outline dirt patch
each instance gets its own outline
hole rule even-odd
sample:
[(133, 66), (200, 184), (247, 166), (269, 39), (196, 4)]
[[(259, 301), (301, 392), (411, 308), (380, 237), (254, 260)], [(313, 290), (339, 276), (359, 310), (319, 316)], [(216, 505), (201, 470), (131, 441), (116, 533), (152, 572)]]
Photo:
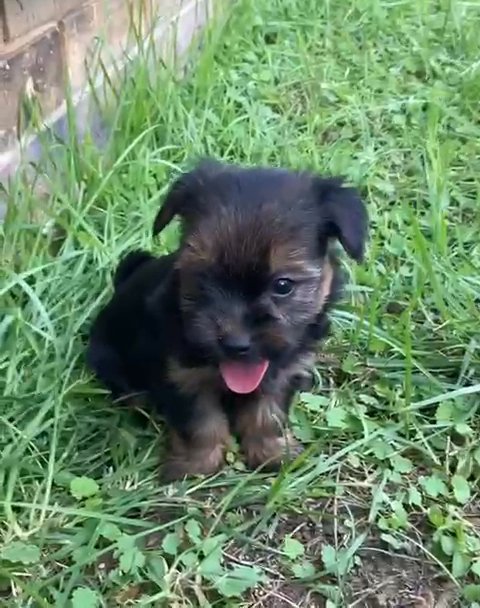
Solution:
[[(395, 552), (378, 535), (378, 530), (368, 530), (367, 513), (362, 506), (344, 503), (335, 505), (331, 500), (305, 502), (305, 513), (288, 512), (280, 514), (268, 522), (262, 532), (251, 537), (247, 534), (245, 541), (230, 541), (224, 554), (225, 563), (234, 567), (238, 565), (257, 566), (268, 576), (265, 583), (249, 592), (239, 605), (243, 608), (326, 608), (325, 590), (338, 591), (341, 606), (345, 608), (453, 608), (460, 605), (457, 591), (450, 581), (444, 577), (442, 569), (421, 550), (419, 542), (406, 542), (401, 551)], [(342, 579), (326, 574), (321, 551), (327, 544), (340, 550), (351, 546), (357, 535), (368, 532), (367, 538), (356, 554), (359, 560), (353, 569)], [(285, 538), (293, 538), (301, 542), (304, 552), (296, 561), (284, 553)], [(295, 564), (307, 562), (313, 566), (313, 573), (305, 581), (295, 576)], [(106, 554), (96, 567), (105, 573), (116, 567), (117, 561), (112, 554)], [(143, 540), (146, 549), (161, 546), (163, 533), (154, 532)], [(242, 513), (242, 520), (254, 520), (259, 517), (260, 511), (245, 509)], [(346, 513), (355, 520), (354, 533)], [(414, 527), (421, 529), (423, 524), (419, 519)]]
[(347, 583), (348, 608), (452, 608), (457, 605), (457, 594), (455, 588), (447, 581), (441, 577), (433, 566), (418, 556), (397, 555), (377, 548), (361, 551), (362, 566), (352, 572)]
[(326, 600), (318, 594), (306, 588), (300, 584), (278, 583), (268, 589), (263, 589), (257, 592), (252, 593), (251, 599), (248, 608), (324, 608), (326, 604)]
[[(318, 575), (324, 568), (322, 557), (322, 547), (326, 544), (333, 546), (347, 546), (351, 543), (348, 538), (349, 531), (340, 526), (335, 529), (326, 505), (317, 505), (315, 520), (292, 514), (279, 517), (266, 535), (260, 540), (266, 549), (243, 546), (236, 555), (244, 563), (254, 563), (262, 567), (268, 574), (269, 582), (263, 587), (252, 592), (244, 606), (251, 608), (288, 608), (294, 606), (298, 608), (324, 608), (327, 600), (317, 591), (322, 588), (340, 589), (344, 608), (452, 608), (459, 606), (458, 591), (450, 581), (445, 578), (438, 564), (427, 559), (424, 553), (413, 542), (402, 552), (395, 552), (372, 533), (357, 554), (361, 560), (341, 582), (334, 576)], [(280, 554), (285, 536), (294, 538), (301, 542), (305, 549), (304, 558), (315, 566), (316, 575), (308, 581), (295, 581), (289, 562)], [(364, 518), (358, 513), (357, 523)]]

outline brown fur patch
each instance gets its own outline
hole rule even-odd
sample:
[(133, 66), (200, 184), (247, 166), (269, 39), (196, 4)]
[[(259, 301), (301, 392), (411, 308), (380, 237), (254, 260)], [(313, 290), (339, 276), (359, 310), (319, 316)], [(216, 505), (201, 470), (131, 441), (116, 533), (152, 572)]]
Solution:
[(276, 243), (271, 247), (269, 259), (271, 272), (274, 273), (286, 271), (299, 272), (306, 272), (308, 275), (311, 271), (311, 268), (305, 264), (308, 258), (307, 253), (303, 248), (284, 242), (282, 243)]
[(280, 467), (282, 463), (295, 458), (302, 452), (301, 446), (293, 437), (289, 432), (284, 435), (279, 437), (273, 437), (249, 438), (242, 443), (242, 446), (248, 466), (252, 469), (264, 467), (268, 470), (274, 470)]
[(219, 384), (219, 376), (217, 368), (209, 366), (192, 368), (182, 366), (177, 360), (170, 359), (168, 365), (168, 374), (169, 380), (173, 382), (182, 393), (195, 396), (205, 391), (210, 392)]
[(170, 449), (164, 467), (164, 478), (168, 480), (177, 479), (192, 475), (207, 475), (215, 473), (223, 466), (225, 450), (230, 437), (229, 424), (215, 395), (206, 393), (200, 396), (194, 405), (198, 415), (197, 426), (191, 430), (188, 440), (179, 436), (175, 431), (171, 431), (170, 442)]
[(241, 444), (248, 466), (253, 469), (263, 466), (270, 468), (277, 468), (287, 456), (298, 453), (299, 446), (290, 434), (284, 434), (285, 413), (272, 397), (263, 396), (240, 408), (235, 417), (235, 430), (240, 436)]
[(216, 208), (216, 213), (203, 222), (189, 237), (184, 250), (179, 258), (177, 265), (181, 272), (185, 271), (190, 272), (202, 267), (208, 267), (214, 264), (224, 265), (235, 269), (240, 272), (246, 268), (250, 268), (262, 262), (268, 264), (270, 250), (275, 242), (284, 242), (285, 236), (281, 224), (278, 220), (278, 210), (275, 205), (264, 204), (260, 215), (240, 215), (211, 199), (208, 206)]
[(234, 430), (239, 435), (243, 452), (250, 468), (255, 469), (261, 466), (265, 466), (270, 469), (278, 468), (285, 460), (295, 458), (302, 450), (300, 445), (286, 428), (287, 414), (275, 395), (283, 395), (293, 380), (298, 385), (300, 381), (312, 380), (312, 371), (317, 356), (313, 350), (304, 353), (282, 371), (281, 375), (270, 389), (274, 394), (264, 394), (247, 403), (241, 404), (235, 412)]
[(191, 237), (178, 259), (176, 266), (182, 271), (194, 271), (200, 267), (204, 266), (208, 266), (214, 263), (214, 252), (210, 244), (201, 238)]
[(322, 312), (321, 311), (327, 302), (332, 290), (334, 274), (334, 269), (331, 260), (327, 257), (322, 267), (321, 283), (320, 288), (318, 300), (318, 312)]
[(170, 443), (170, 452), (163, 466), (163, 478), (167, 481), (171, 481), (183, 478), (187, 476), (210, 475), (215, 473), (222, 468), (224, 461), (225, 445), (213, 442), (211, 446), (197, 447), (193, 447), (188, 443), (184, 441), (172, 431)]
[(290, 347), (291, 345), (288, 341), (288, 336), (285, 336), (283, 332), (274, 325), (263, 328), (258, 334), (264, 339), (268, 340), (269, 346), (279, 350)]
[(228, 421), (222, 409), (218, 394), (214, 389), (219, 382), (218, 371), (212, 367), (187, 368), (179, 364), (176, 360), (170, 359), (168, 367), (168, 377), (177, 387), (179, 391), (194, 398), (192, 405), (192, 413), (195, 412), (196, 426), (190, 430), (188, 440), (181, 437), (173, 431), (171, 435), (170, 451), (164, 466), (164, 478), (168, 480), (178, 479), (190, 475), (206, 475), (214, 473), (221, 468), (224, 462), (225, 449), (230, 437)]

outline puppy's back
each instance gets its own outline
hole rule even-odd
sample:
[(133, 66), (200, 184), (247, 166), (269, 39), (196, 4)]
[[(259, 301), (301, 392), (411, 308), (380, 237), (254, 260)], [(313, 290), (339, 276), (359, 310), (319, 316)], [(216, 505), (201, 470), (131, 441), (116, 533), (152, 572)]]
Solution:
[(113, 280), (114, 288), (116, 289), (128, 279), (131, 277), (134, 272), (147, 262), (152, 260), (155, 258), (150, 253), (140, 250), (136, 250), (129, 253), (123, 258), (121, 260), (114, 274)]
[[(169, 333), (172, 328), (167, 318), (164, 323), (165, 310), (170, 304), (171, 277), (174, 265), (175, 253), (157, 257), (142, 251), (133, 251), (125, 256), (120, 262), (114, 274), (114, 292), (109, 300), (99, 312), (91, 327), (86, 356), (88, 365), (116, 397), (143, 390), (148, 385), (150, 369), (162, 361), (166, 345), (171, 343)], [(151, 311), (149, 303), (151, 297), (157, 293), (161, 296)]]

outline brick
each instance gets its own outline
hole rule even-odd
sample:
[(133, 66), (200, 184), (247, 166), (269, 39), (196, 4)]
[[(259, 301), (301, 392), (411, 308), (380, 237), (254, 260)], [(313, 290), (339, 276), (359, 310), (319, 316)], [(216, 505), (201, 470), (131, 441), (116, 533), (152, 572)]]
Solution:
[(19, 118), (19, 109), (21, 100), (26, 89), (30, 89), (39, 103), (43, 115), (46, 116), (60, 105), (63, 99), (63, 68), (62, 51), (60, 34), (57, 28), (51, 28), (40, 37), (29, 45), (20, 48), (8, 55), (3, 55), (0, 61), (0, 139), (3, 147), (6, 143), (5, 138), (11, 140), (13, 132), (17, 136), (16, 130)]
[(3, 6), (4, 16), (4, 40), (10, 41), (18, 37), (31, 32), (38, 27), (57, 20), (71, 10), (80, 6), (84, 0), (4, 0)]

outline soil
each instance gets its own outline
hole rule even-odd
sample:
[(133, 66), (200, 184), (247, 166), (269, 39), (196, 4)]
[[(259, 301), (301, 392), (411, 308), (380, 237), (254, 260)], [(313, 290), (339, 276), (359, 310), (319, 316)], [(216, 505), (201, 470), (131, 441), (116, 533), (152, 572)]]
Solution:
[[(352, 569), (342, 584), (344, 608), (454, 608), (459, 605), (457, 590), (452, 583), (444, 578), (437, 565), (427, 559), (424, 553), (413, 542), (403, 553), (395, 552), (376, 536), (366, 540), (358, 555), (360, 559), (359, 565)], [(246, 551), (241, 558), (268, 568), (270, 581), (268, 587), (254, 591), (245, 606), (251, 608), (326, 608), (325, 597), (314, 591), (312, 587), (324, 585), (338, 586), (338, 580), (334, 577), (308, 584), (293, 582), (286, 567), (279, 566), (278, 557), (255, 551)], [(334, 545), (334, 532), (330, 523), (324, 524), (326, 512), (319, 511), (319, 519), (316, 523), (293, 515), (278, 522), (273, 537), (265, 540), (271, 548), (280, 549), (285, 536), (290, 535), (300, 541), (305, 546), (305, 558), (312, 562), (318, 570), (322, 570), (321, 549), (324, 543)], [(335, 532), (341, 540), (345, 531), (339, 528)]]

